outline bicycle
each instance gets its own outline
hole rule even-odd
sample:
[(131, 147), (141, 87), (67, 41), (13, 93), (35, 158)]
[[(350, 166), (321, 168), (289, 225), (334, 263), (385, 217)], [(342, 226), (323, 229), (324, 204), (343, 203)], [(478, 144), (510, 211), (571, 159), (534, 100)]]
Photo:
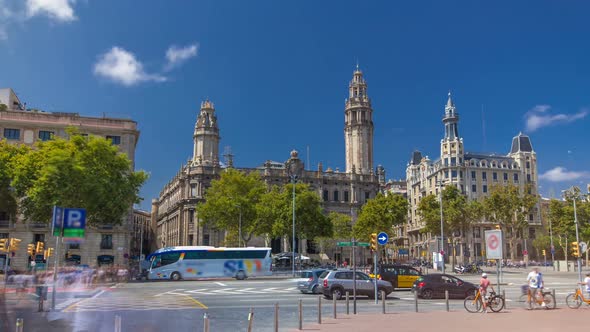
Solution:
[(483, 298), (480, 289), (474, 294), (476, 295), (471, 295), (464, 299), (464, 306), (467, 311), (471, 313), (475, 313), (479, 312), (483, 310), (483, 302), (485, 299), (487, 307), (491, 309), (494, 312), (499, 312), (504, 308), (505, 300), (502, 295), (498, 295), (494, 292), (489, 292), (489, 296), (487, 298)]
[(542, 296), (538, 296), (538, 292), (536, 288), (535, 291), (536, 295), (531, 292), (530, 286), (527, 290), (527, 294), (521, 296), (521, 298), (526, 297), (524, 300), (525, 308), (530, 310), (533, 309), (533, 304), (540, 306), (545, 302), (545, 309), (556, 309), (556, 303), (555, 299), (553, 295), (550, 291), (544, 291), (543, 289), (539, 289)]
[(567, 295), (566, 299), (566, 303), (569, 308), (576, 309), (580, 307), (582, 303), (583, 302), (589, 305), (590, 305), (590, 299), (586, 299), (583, 294), (583, 293), (580, 288), (577, 288), (575, 292)]

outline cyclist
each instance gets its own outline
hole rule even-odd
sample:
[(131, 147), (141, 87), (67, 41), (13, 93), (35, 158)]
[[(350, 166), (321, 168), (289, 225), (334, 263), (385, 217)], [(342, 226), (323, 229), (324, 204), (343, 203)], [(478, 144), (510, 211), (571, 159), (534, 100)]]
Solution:
[[(544, 282), (542, 276), (542, 275), (539, 271), (538, 267), (534, 267), (532, 271), (528, 274), (527, 279), (528, 284), (529, 288), (529, 292), (530, 292), (532, 297), (535, 299), (539, 296), (543, 298), (542, 292), (544, 286)], [(546, 304), (544, 298), (542, 302), (541, 306), (546, 308)]]
[(587, 272), (583, 282), (580, 282), (577, 284), (581, 285), (585, 285), (586, 287), (586, 289), (585, 289), (588, 294), (588, 295), (590, 299), (590, 272)]
[(486, 273), (482, 273), (479, 286), (480, 288), (480, 295), (482, 296), (483, 310), (482, 312), (485, 313), (487, 312), (487, 300), (486, 296), (488, 287), (491, 287), (492, 292), (496, 292), (488, 279)]

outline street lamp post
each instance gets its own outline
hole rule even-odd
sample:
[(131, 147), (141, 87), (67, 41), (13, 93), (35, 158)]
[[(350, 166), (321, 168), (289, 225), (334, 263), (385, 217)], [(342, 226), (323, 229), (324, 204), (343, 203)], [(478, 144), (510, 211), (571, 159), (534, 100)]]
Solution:
[[(561, 191), (565, 193), (570, 193), (573, 201), (574, 213), (574, 220), (576, 235), (576, 245), (580, 246), (579, 245), (580, 241), (579, 240), (579, 230), (577, 218), (576, 197), (577, 193), (574, 186), (568, 190)], [(581, 255), (579, 254), (578, 255), (577, 258), (576, 256), (579, 281), (582, 281), (581, 262)], [(578, 249), (578, 253), (579, 253), (580, 253), (579, 248)]]
[(295, 256), (296, 252), (295, 245), (296, 247), (295, 230), (295, 226), (296, 216), (295, 211), (296, 199), (295, 184), (297, 180), (297, 175), (292, 174), (291, 176), (290, 174), (290, 178), (292, 185), (292, 273), (294, 277), (295, 275)]
[(552, 267), (553, 265), (553, 270), (555, 270), (554, 257), (554, 247), (552, 233), (552, 222), (550, 217), (549, 220), (549, 224), (550, 242), (551, 258)]
[(442, 181), (438, 181), (439, 189), (439, 194), (440, 220), (441, 235), (440, 248), (441, 248), (439, 252), (442, 258), (442, 272), (444, 275), (445, 271), (445, 267), (444, 246), (444, 223), (443, 219), (442, 192)]

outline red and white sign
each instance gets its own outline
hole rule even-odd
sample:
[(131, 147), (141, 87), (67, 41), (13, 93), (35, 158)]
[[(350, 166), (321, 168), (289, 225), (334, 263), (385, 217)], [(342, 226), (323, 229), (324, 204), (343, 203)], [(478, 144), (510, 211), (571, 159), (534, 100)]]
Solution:
[(486, 259), (502, 259), (503, 257), (502, 246), (503, 248), (502, 241), (502, 230), (490, 230), (485, 232), (486, 254)]

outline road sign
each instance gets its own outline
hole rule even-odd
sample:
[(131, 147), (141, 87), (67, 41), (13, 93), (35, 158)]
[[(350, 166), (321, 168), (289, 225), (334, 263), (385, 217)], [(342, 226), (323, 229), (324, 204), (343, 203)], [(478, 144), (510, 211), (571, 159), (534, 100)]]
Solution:
[(388, 234), (384, 232), (380, 232), (377, 237), (378, 242), (380, 245), (384, 245), (387, 244), (388, 240)]
[(503, 259), (502, 244), (502, 230), (489, 230), (485, 232), (486, 254), (486, 259)]
[(70, 208), (63, 208), (55, 206), (54, 211), (52, 227), (54, 236), (63, 236), (63, 243), (75, 243), (80, 242), (83, 240), (85, 233), (86, 213), (86, 209)]
[(528, 250), (523, 250), (523, 256), (527, 256), (528, 254)]
[(353, 243), (351, 242), (337, 242), (337, 246), (344, 247), (349, 246), (353, 246)]
[(367, 242), (357, 242), (356, 245), (362, 247), (369, 247), (369, 243)]
[(401, 255), (407, 255), (409, 254), (409, 250), (407, 248), (403, 249), (405, 248), (402, 248), (398, 249), (398, 254)]
[(365, 247), (369, 247), (369, 243), (367, 242), (337, 242), (337, 246), (344, 247), (355, 246)]
[(582, 252), (585, 252), (587, 249), (587, 243), (583, 242), (580, 242), (579, 245)]

